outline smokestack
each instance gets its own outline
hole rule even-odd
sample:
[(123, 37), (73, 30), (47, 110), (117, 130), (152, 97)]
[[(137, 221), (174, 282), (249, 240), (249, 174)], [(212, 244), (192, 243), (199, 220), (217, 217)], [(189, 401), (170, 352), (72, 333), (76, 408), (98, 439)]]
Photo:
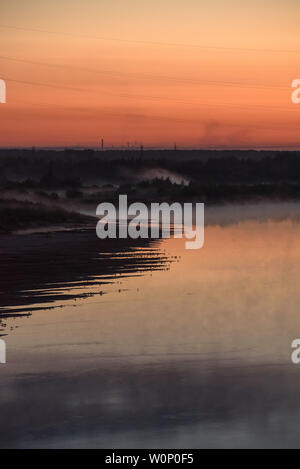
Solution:
[(101, 149), (103, 152), (104, 148), (104, 141), (102, 137), (101, 142)]

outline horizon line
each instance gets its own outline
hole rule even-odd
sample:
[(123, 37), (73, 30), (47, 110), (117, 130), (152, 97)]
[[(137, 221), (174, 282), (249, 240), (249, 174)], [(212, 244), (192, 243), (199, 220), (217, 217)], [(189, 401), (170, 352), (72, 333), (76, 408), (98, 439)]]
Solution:
[(0, 151), (5, 150), (50, 150), (55, 151), (72, 150), (77, 151), (92, 150), (101, 152), (110, 151), (142, 151), (159, 151), (157, 150), (166, 151), (218, 151), (227, 150), (240, 151), (244, 150), (253, 151), (265, 151), (269, 150), (280, 151), (300, 151), (300, 144), (292, 145), (264, 145), (252, 146), (248, 145), (242, 146), (202, 146), (204, 147), (196, 146), (186, 146), (174, 143), (175, 144), (163, 145), (149, 145), (141, 143), (136, 145), (130, 146), (126, 144), (117, 145), (110, 144), (102, 148), (100, 146), (92, 145), (30, 145), (16, 146), (14, 145), (0, 146)]

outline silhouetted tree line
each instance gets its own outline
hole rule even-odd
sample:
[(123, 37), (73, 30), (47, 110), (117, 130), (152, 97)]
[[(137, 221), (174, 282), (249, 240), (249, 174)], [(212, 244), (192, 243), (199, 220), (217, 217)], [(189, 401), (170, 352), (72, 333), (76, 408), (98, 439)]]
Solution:
[[(260, 197), (300, 198), (300, 152), (258, 151), (196, 151), (169, 151), (157, 150), (145, 151), (141, 154), (136, 151), (113, 151), (97, 152), (92, 150), (78, 151), (68, 149), (63, 151), (45, 150), (0, 150), (0, 188), (9, 188), (16, 185), (25, 189), (33, 188), (38, 189), (65, 188), (69, 189), (69, 197), (81, 196), (80, 187), (87, 184), (96, 184), (100, 186), (106, 183), (116, 184), (124, 191), (128, 185), (127, 190), (133, 194), (142, 194), (143, 190), (154, 195), (168, 195), (185, 198), (198, 197), (212, 201), (221, 199), (232, 200), (237, 198)], [(162, 181), (154, 177), (156, 173), (175, 174), (179, 180), (184, 179), (188, 184), (174, 184), (169, 180)], [(148, 173), (153, 175), (154, 183), (147, 183)]]

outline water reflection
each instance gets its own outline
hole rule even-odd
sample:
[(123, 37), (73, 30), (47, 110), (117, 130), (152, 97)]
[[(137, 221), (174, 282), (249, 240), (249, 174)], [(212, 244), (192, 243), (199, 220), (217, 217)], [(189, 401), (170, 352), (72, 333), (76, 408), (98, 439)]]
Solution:
[[(13, 314), (23, 308), (37, 308), (28, 321), (22, 319), (22, 326), (6, 337), (8, 364), (0, 368), (0, 412), (1, 418), (0, 447), (299, 447), (300, 415), (300, 367), (291, 363), (291, 341), (300, 336), (300, 292), (298, 282), (300, 274), (300, 225), (295, 218), (252, 217), (253, 211), (250, 206), (250, 219), (236, 220), (230, 224), (216, 224), (211, 220), (206, 226), (204, 248), (196, 252), (184, 250), (184, 240), (173, 239), (139, 245), (135, 242), (122, 248), (110, 246), (105, 251), (85, 233), (55, 235), (52, 239), (39, 236), (25, 242), (20, 256), (8, 242), (8, 249), (1, 248), (6, 264), (10, 258), (15, 268), (7, 271), (11, 280), (16, 276), (18, 283), (13, 287), (5, 276), (5, 267), (1, 265), (3, 282), (10, 288), (10, 294), (3, 293), (7, 310)], [(65, 305), (64, 309), (42, 310), (51, 305)], [(7, 324), (11, 325), (14, 320), (8, 316)], [(243, 208), (243, 219), (247, 212), (246, 204)]]
[(183, 363), (179, 361), (158, 366), (146, 366), (131, 365), (98, 367), (79, 374), (41, 373), (38, 379), (26, 374), (8, 385), (2, 394), (1, 417), (1, 447), (99, 448), (166, 447), (178, 448), (241, 447), (299, 447), (300, 413), (299, 393), (300, 389), (300, 374), (295, 370), (277, 366), (251, 367), (227, 366), (220, 362), (217, 367), (193, 361)]
[(128, 239), (124, 240), (99, 240), (96, 236), (94, 230), (86, 230), (76, 231), (70, 231), (51, 233), (38, 233), (29, 235), (3, 236), (0, 251), (1, 260), (0, 269), (0, 331), (5, 328), (7, 318), (30, 316), (32, 312), (42, 309), (50, 309), (62, 305), (64, 301), (106, 294), (106, 285), (114, 283), (120, 284), (120, 279), (135, 276), (140, 276), (148, 272), (160, 270), (167, 270), (172, 261), (159, 249), (159, 240)]

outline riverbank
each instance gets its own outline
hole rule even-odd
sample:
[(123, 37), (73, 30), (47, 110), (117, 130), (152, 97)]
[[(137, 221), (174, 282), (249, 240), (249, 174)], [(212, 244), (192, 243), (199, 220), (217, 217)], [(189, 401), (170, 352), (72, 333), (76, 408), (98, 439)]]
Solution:
[(55, 227), (72, 225), (78, 226), (89, 225), (94, 221), (92, 217), (73, 211), (67, 211), (60, 207), (51, 207), (43, 205), (39, 203), (35, 204), (35, 203), (15, 201), (1, 200), (0, 203), (0, 234), (7, 234), (26, 229), (32, 229), (51, 226), (55, 225)]

